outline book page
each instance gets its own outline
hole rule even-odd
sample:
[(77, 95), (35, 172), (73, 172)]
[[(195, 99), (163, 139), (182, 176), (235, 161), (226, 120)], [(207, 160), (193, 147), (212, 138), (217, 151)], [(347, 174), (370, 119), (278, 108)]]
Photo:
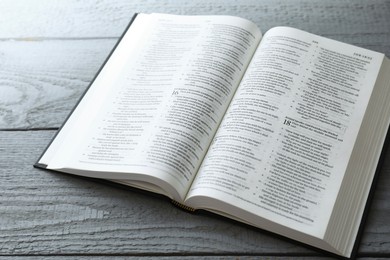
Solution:
[(141, 13), (136, 19), (88, 93), (80, 106), (84, 108), (71, 119), (71, 129), (61, 141), (62, 145), (49, 162), (48, 168), (90, 176), (111, 179), (145, 181), (145, 175), (153, 185), (169, 185), (169, 195), (176, 191), (175, 199), (182, 199), (186, 193), (232, 97), (261, 38), (260, 32), (254, 24), (241, 18), (218, 16), (181, 16), (157, 14), (146, 15)]
[[(328, 39), (290, 28), (278, 27), (267, 32), (264, 37), (231, 104), (188, 196), (190, 205), (201, 206), (200, 202), (196, 200), (196, 196), (209, 197), (225, 202), (235, 208), (236, 217), (256, 225), (260, 223), (260, 218), (255, 219), (257, 215), (283, 225), (317, 237), (324, 236), (328, 221), (345, 172), (362, 119), (383, 59), (381, 54)], [(219, 211), (226, 210), (215, 201), (213, 205), (205, 205)]]

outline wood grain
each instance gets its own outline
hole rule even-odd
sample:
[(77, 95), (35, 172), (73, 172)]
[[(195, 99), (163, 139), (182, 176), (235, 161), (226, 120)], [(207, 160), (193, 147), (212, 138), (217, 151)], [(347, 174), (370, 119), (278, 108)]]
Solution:
[[(173, 260), (197, 260), (202, 259), (206, 260), (210, 259), (217, 260), (227, 260), (231, 259), (238, 260), (251, 260), (255, 259), (278, 260), (311, 260), (314, 258), (311, 256), (288, 257), (276, 256), (268, 256), (264, 257), (260, 256), (251, 256), (229, 255), (220, 256), (216, 255), (212, 256), (198, 256), (200, 255), (192, 256), (182, 256), (184, 255), (176, 256), (130, 256), (126, 255), (118, 256), (112, 256), (108, 255), (100, 256), (83, 256), (77, 255), (77, 260), (90, 260), (107, 259), (112, 260), (121, 259), (134, 260), (132, 259), (153, 260), (157, 259), (166, 260), (166, 259)], [(56, 259), (58, 258), (47, 256), (29, 256), (28, 259), (33, 260), (40, 259), (38, 260)], [(2, 257), (2, 260), (8, 260), (26, 259), (25, 255), (21, 257), (18, 256), (14, 257), (14, 256)], [(383, 260), (383, 258), (357, 258), (360, 260)], [(75, 259), (76, 256), (67, 256), (61, 255), (61, 259)], [(317, 260), (330, 260), (335, 258), (325, 257), (318, 257)]]
[(237, 15), (251, 20), (258, 24), (264, 31), (274, 26), (293, 26), (319, 34), (328, 35), (362, 35), (371, 36), (387, 34), (390, 32), (388, 15), (390, 11), (390, 4), (388, 0), (354, 0), (344, 1), (330, 0), (326, 1), (320, 0), (247, 0), (243, 1), (229, 0), (184, 0), (180, 1), (174, 0), (150, 0), (138, 1), (118, 0), (114, 2), (107, 0), (98, 1), (94, 0), (79, 1), (75, 0), (41, 0), (37, 3), (29, 0), (1, 0), (0, 5), (1, 14), (0, 19), (0, 39), (17, 38), (54, 37), (58, 38), (87, 37), (118, 37), (123, 31), (132, 15), (136, 12), (158, 12), (178, 14), (212, 14)]
[(192, 252), (196, 254), (220, 254), (254, 252), (259, 250), (267, 252), (277, 252), (312, 253), (311, 251), (241, 225), (204, 215), (192, 215), (175, 208), (165, 200), (140, 193), (133, 192), (75, 177), (54, 173), (32, 168), (33, 163), (53, 135), (55, 131), (37, 131), (17, 132), (0, 132), (1, 151), (0, 174), (0, 189), (2, 193), (0, 207), (1, 216), (0, 227), (0, 251), (2, 255), (15, 254), (129, 254), (135, 255), (145, 253), (152, 249), (155, 254), (181, 253)]
[[(260, 230), (218, 217), (205, 214), (191, 214), (177, 209), (165, 199), (134, 191), (77, 177), (31, 168), (39, 155), (56, 131), (0, 131), (0, 188), (2, 192), (0, 198), (0, 255), (37, 254), (46, 255), (99, 254), (116, 255), (148, 255), (149, 250), (158, 255), (173, 255), (177, 254), (196, 255), (271, 255), (287, 256), (292, 255), (320, 256), (320, 253)], [(360, 248), (360, 255), (378, 253), (390, 255), (390, 244), (388, 216), (390, 215), (390, 204), (388, 199), (390, 195), (390, 153), (388, 153), (382, 171)]]
[(12, 128), (44, 128), (59, 127), (91, 81), (99, 68), (106, 58), (115, 44), (117, 40), (91, 40), (87, 41), (79, 40), (52, 40), (48, 41), (0, 41), (0, 128)]
[(222, 14), (235, 15), (247, 18), (255, 22), (265, 31), (274, 26), (285, 25), (299, 28), (335, 39), (385, 53), (390, 57), (390, 1), (346, 1), (340, 2), (315, 0), (317, 1), (253, 1), (249, 0), (245, 1), (180, 1), (118, 1), (114, 4), (110, 1), (88, 1), (60, 0), (54, 1), (40, 0), (39, 4), (26, 0), (11, 1), (3, 0), (0, 4), (0, 40), (0, 85), (0, 129), (8, 129), (55, 128), (59, 127), (81, 95), (115, 44), (134, 12), (164, 12), (182, 14)]

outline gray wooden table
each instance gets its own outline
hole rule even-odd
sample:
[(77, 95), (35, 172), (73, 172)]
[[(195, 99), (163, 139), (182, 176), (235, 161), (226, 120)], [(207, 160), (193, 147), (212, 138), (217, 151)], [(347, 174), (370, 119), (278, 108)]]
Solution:
[[(164, 200), (136, 192), (75, 177), (38, 170), (32, 166), (85, 89), (116, 42), (132, 16), (136, 12), (163, 12), (181, 14), (226, 14), (240, 16), (255, 21), (264, 32), (273, 26), (282, 25), (295, 27), (328, 37), (374, 50), (390, 55), (390, 1), (382, 0), (367, 1), (283, 0), (242, 1), (212, 0), (195, 1), (191, 0), (180, 1), (168, 0), (125, 1), (95, 0), (82, 1), (72, 0), (0, 0), (0, 250), (0, 258), (28, 257), (40, 259), (58, 256), (73, 258), (113, 258), (131, 257), (160, 258), (164, 257), (189, 258), (256, 258), (264, 257), (268, 259), (328, 259), (318, 252), (259, 230), (208, 215), (192, 215), (176, 208)], [(379, 182), (362, 238), (358, 256), (364, 259), (385, 258), (390, 256), (390, 152), (387, 152), (384, 164), (379, 177)]]

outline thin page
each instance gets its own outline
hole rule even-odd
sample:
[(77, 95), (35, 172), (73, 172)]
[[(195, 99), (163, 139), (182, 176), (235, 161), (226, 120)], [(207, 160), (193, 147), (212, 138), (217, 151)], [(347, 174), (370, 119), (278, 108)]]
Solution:
[(184, 197), (232, 97), (261, 38), (260, 32), (254, 24), (241, 18), (212, 16), (181, 16), (157, 14), (139, 14), (123, 39), (107, 65), (92, 87), (91, 95), (81, 103), (82, 109), (76, 113), (61, 144), (49, 162), (48, 168), (99, 178), (142, 181), (148, 181), (155, 185), (163, 186), (175, 199), (180, 200)]
[(209, 196), (239, 209), (236, 216), (256, 225), (262, 224), (259, 216), (283, 225), (320, 238), (324, 236), (329, 218), (343, 178), (383, 57), (381, 54), (328, 39), (290, 28), (280, 27), (269, 30), (265, 35), (230, 106), (189, 194), (189, 204), (200, 206), (195, 196)]

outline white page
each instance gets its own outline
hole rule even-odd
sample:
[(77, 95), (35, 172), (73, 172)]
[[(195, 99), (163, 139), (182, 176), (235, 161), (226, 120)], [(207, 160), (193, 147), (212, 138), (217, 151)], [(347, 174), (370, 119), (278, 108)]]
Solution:
[(370, 96), (384, 55), (289, 28), (280, 27), (269, 30), (265, 35), (231, 104), (188, 196), (210, 196), (245, 210), (235, 216), (256, 224), (257, 215), (294, 229), (319, 237), (324, 235), (329, 218)]
[(135, 32), (126, 34), (105, 68), (104, 73), (97, 78), (90, 95), (81, 104), (82, 109), (75, 116), (65, 138), (61, 138), (61, 144), (49, 163), (48, 168), (101, 178), (144, 181), (144, 176), (151, 176), (147, 181), (159, 182), (154, 184), (172, 186), (183, 197), (187, 191), (242, 76), (261, 37), (260, 32), (253, 23), (240, 18), (217, 16), (180, 16), (156, 14), (146, 15), (140, 14), (130, 28)]

